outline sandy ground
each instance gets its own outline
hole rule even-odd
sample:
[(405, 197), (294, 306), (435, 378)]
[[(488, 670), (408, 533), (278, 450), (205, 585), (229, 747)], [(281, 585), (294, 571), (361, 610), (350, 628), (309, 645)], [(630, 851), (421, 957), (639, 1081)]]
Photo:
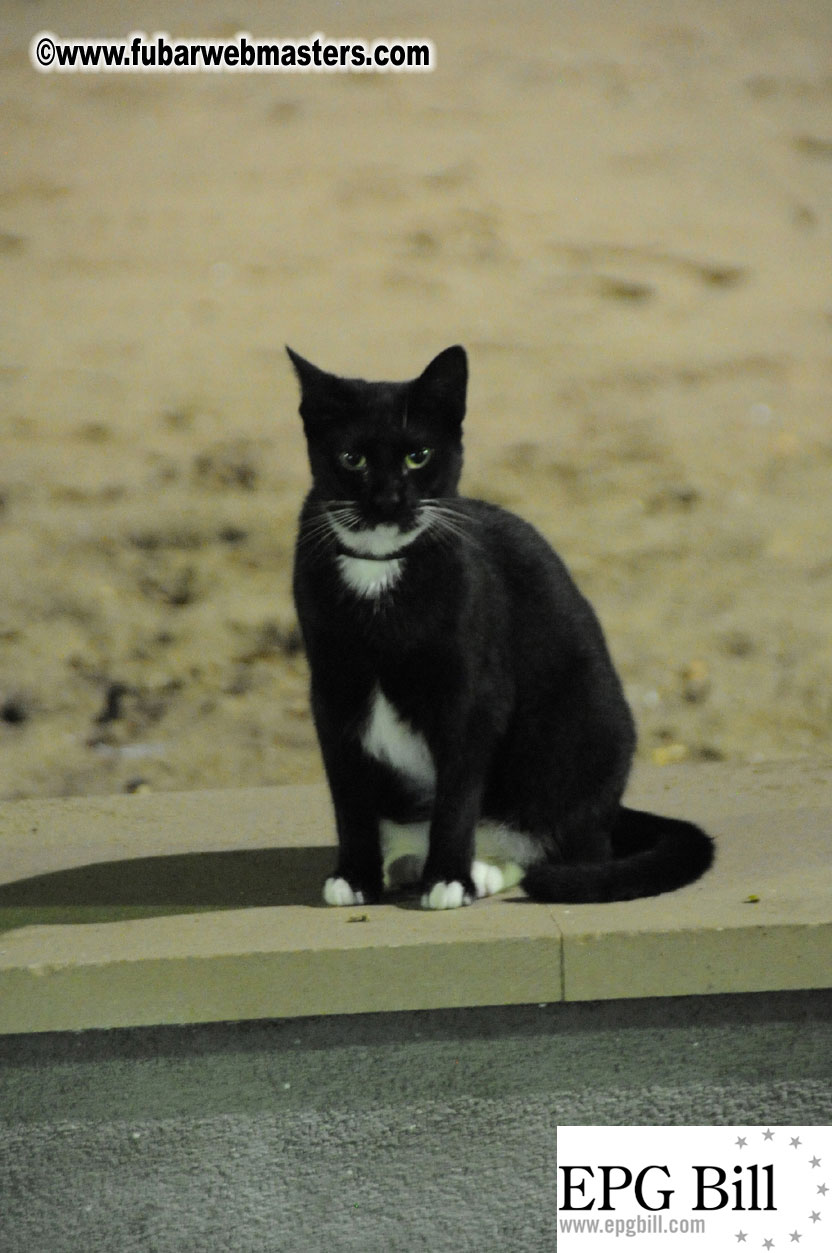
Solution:
[[(412, 377), (447, 343), (464, 342), (472, 364), (465, 489), (521, 511), (552, 539), (599, 610), (640, 724), (642, 757), (660, 762), (829, 756), (832, 721), (832, 58), (832, 7), (823, 0), (474, 4), (134, 4), (128, 25), (114, 5), (5, 2), (0, 13), (0, 306), (0, 798), (275, 783), (320, 777), (289, 588), (295, 519), (306, 482), (305, 454), (284, 342), (328, 369), (371, 377)], [(72, 37), (123, 36), (136, 28), (188, 37), (327, 35), (434, 39), (440, 64), (432, 75), (38, 75), (27, 61), (30, 36), (44, 29)]]

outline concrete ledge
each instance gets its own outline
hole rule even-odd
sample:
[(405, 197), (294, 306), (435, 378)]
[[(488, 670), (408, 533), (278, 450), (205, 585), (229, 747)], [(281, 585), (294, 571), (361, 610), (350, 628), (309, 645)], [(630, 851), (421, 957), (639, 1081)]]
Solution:
[(332, 817), (324, 788), (308, 787), (21, 802), (0, 805), (0, 1031), (6, 1033), (488, 1005), (819, 988), (832, 986), (832, 769), (818, 762), (736, 768), (722, 765), (641, 770), (628, 794), (634, 804), (700, 820), (720, 840), (717, 866), (702, 882), (665, 897), (616, 905), (559, 907), (531, 904), (519, 892), (446, 913), (423, 913), (405, 899), (366, 909), (330, 909), (320, 905), (320, 885), (333, 857)]

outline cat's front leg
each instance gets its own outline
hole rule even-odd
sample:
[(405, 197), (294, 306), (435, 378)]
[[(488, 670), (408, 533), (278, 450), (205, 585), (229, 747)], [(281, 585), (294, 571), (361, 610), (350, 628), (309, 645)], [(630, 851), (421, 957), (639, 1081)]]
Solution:
[(424, 909), (448, 909), (470, 904), (477, 898), (478, 893), (472, 874), (476, 826), (480, 811), (481, 788), (470, 779), (463, 782), (454, 771), (455, 777), (439, 781), (429, 836), (429, 850), (422, 877), (421, 904)]
[(362, 905), (378, 902), (382, 893), (382, 863), (378, 819), (369, 813), (340, 810), (336, 803), (336, 818), (339, 846), (338, 857), (334, 873), (325, 880), (323, 891), (324, 901), (330, 905)]
[(330, 905), (363, 905), (377, 902), (382, 894), (383, 883), (381, 841), (378, 815), (362, 788), (360, 777), (347, 782), (330, 780), (331, 793), (335, 810), (339, 850), (335, 871), (325, 882), (323, 892), (325, 902)]
[(325, 767), (335, 814), (338, 843), (338, 855), (334, 873), (324, 882), (323, 895), (326, 904), (348, 906), (369, 904), (380, 900), (383, 885), (381, 840), (379, 820), (373, 787), (360, 749), (334, 736), (332, 741), (325, 735), (320, 737)]

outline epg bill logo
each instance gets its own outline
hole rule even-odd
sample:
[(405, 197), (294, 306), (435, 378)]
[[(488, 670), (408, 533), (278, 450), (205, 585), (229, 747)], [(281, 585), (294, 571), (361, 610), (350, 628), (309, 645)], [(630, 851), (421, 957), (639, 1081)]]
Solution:
[[(723, 1167), (708, 1165), (692, 1165), (686, 1184), (693, 1194), (687, 1200), (694, 1212), (720, 1210), (727, 1206), (735, 1210), (774, 1210), (773, 1165), (754, 1164), (746, 1168), (736, 1164), (732, 1169), (734, 1175), (747, 1175), (746, 1179), (734, 1178), (729, 1189), (725, 1187), (727, 1176)], [(675, 1188), (659, 1188), (655, 1180), (645, 1190), (645, 1179), (654, 1174), (670, 1181), (671, 1170), (665, 1165), (651, 1164), (642, 1168), (635, 1177), (629, 1167), (614, 1165), (601, 1165), (597, 1170), (597, 1181), (600, 1185), (599, 1212), (613, 1211), (616, 1207), (614, 1193), (631, 1190), (636, 1203), (642, 1210), (665, 1211), (670, 1208)], [(594, 1180), (596, 1172), (592, 1167), (563, 1165), (560, 1185), (563, 1189), (562, 1211), (586, 1211), (596, 1207), (596, 1196), (584, 1200), (587, 1192), (587, 1176)], [(759, 1185), (759, 1175), (763, 1175), (763, 1186)], [(575, 1193), (580, 1194), (582, 1200), (576, 1202)]]
[(832, 1127), (558, 1127), (558, 1246), (562, 1253), (602, 1253), (622, 1238), (659, 1236), (655, 1253), (702, 1248), (728, 1250), (741, 1246), (778, 1252), (788, 1248), (806, 1253), (832, 1249)]

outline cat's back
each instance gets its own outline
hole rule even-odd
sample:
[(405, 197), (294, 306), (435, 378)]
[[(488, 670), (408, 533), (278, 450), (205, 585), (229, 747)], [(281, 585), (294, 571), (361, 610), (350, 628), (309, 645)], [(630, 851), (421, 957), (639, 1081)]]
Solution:
[(470, 532), (481, 553), (492, 564), (512, 583), (527, 584), (530, 580), (535, 584), (574, 585), (565, 564), (549, 542), (533, 525), (518, 515), (498, 505), (474, 498), (460, 498), (460, 508), (469, 520)]
[(591, 649), (602, 637), (595, 611), (578, 588), (563, 560), (544, 536), (528, 521), (500, 506), (473, 498), (460, 498), (460, 505), (469, 521), (470, 531), (475, 540), (472, 550), (479, 555), (474, 559), (486, 564), (499, 585), (517, 641), (542, 630), (547, 634), (555, 633), (562, 640), (569, 638), (580, 640)]

